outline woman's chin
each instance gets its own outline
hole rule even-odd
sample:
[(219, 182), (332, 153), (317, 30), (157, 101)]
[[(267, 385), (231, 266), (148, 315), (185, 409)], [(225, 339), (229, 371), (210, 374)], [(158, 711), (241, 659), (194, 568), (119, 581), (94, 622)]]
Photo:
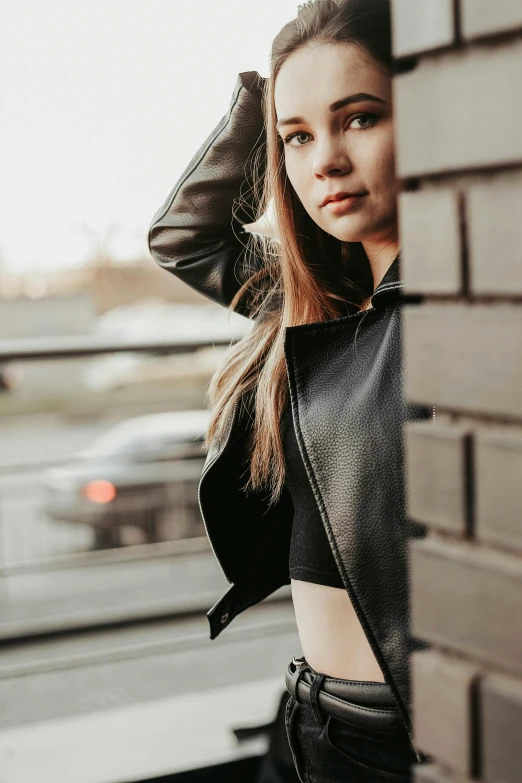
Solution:
[(325, 229), (330, 235), (343, 242), (350, 243), (354, 243), (363, 241), (366, 235), (366, 232), (360, 231), (348, 230), (340, 225), (332, 227), (331, 226)]

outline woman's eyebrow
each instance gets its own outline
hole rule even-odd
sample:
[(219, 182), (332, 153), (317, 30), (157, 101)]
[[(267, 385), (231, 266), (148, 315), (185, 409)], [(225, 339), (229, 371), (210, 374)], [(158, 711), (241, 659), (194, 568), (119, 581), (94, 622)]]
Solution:
[[(382, 103), (386, 103), (386, 101), (378, 97), (368, 93), (361, 92), (346, 97), (337, 101), (336, 101), (329, 106), (329, 111), (333, 113), (349, 104), (366, 100), (370, 100)], [(283, 119), (277, 122), (276, 127), (279, 131), (280, 126), (296, 124), (307, 122), (301, 115), (289, 118)]]

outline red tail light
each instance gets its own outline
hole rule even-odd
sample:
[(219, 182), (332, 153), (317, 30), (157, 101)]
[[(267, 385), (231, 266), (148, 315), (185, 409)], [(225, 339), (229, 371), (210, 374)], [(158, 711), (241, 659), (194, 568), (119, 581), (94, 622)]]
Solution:
[(90, 482), (82, 488), (83, 494), (92, 502), (102, 504), (111, 502), (116, 497), (116, 490), (114, 486), (111, 482), (104, 480), (95, 480)]

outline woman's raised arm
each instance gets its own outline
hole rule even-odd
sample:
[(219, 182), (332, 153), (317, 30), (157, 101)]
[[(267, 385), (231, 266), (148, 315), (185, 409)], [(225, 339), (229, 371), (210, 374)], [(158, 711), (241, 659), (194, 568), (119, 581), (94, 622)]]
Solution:
[[(245, 247), (249, 236), (242, 226), (252, 221), (253, 212), (248, 210), (252, 205), (250, 178), (253, 153), (267, 140), (262, 109), (262, 91), (265, 80), (257, 71), (239, 73), (228, 110), (188, 164), (164, 203), (153, 217), (148, 238), (150, 252), (158, 264), (215, 302), (228, 306), (241, 285), (262, 265), (261, 259)], [(248, 306), (242, 302), (236, 309), (243, 315), (249, 315)], [(264, 151), (260, 158), (260, 174), (264, 173), (266, 163)], [(240, 194), (246, 203), (246, 208), (235, 201)]]

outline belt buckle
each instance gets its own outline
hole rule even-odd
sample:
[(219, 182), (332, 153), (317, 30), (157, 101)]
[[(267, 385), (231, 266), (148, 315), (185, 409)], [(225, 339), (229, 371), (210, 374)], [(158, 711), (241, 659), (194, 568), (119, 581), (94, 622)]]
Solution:
[(293, 656), (292, 662), (294, 665), (294, 670), (290, 677), (290, 682), (288, 688), (290, 695), (296, 700), (294, 701), (300, 702), (297, 693), (297, 684), (303, 673), (303, 667), (305, 667), (306, 661), (304, 660), (304, 656), (301, 658), (297, 658)]

